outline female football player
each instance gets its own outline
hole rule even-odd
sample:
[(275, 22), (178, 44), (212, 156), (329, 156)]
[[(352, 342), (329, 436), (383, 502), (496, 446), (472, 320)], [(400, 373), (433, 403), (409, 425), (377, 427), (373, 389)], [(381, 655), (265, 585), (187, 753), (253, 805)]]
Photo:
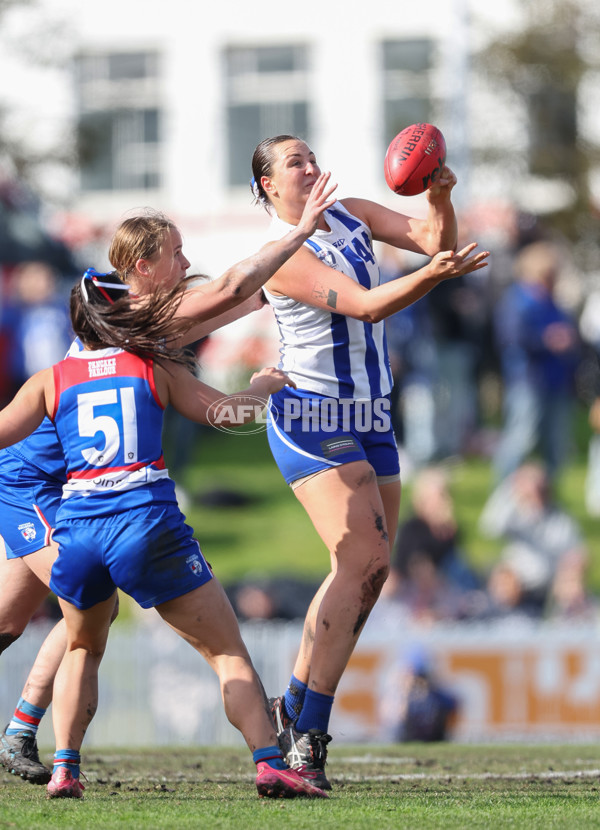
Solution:
[(173, 481), (168, 476), (161, 447), (163, 413), (168, 403), (190, 420), (238, 425), (248, 420), (247, 397), (266, 399), (289, 380), (281, 370), (265, 369), (253, 375), (248, 389), (229, 397), (199, 381), (189, 370), (186, 351), (169, 345), (171, 333), (189, 328), (186, 317), (172, 318), (185, 289), (181, 282), (169, 290), (160, 283), (141, 299), (133, 296), (115, 274), (101, 274), (89, 269), (71, 292), (72, 327), (83, 347), (54, 366), (33, 375), (0, 414), (0, 447), (21, 441), (48, 417), (53, 422), (64, 453), (67, 479), (55, 518), (54, 540), (60, 550), (51, 570), (50, 587), (59, 599), (67, 631), (67, 647), (54, 681), (53, 722), (57, 748), (48, 791), (49, 797), (81, 797), (83, 788), (79, 780), (80, 749), (87, 728), (97, 708), (97, 671), (103, 655), (118, 587), (146, 608), (155, 607), (166, 623), (202, 654), (219, 677), (226, 715), (243, 734), (257, 767), (256, 786), (261, 797), (326, 797), (323, 792), (284, 763), (263, 689), (241, 637), (235, 614), (177, 506)]
[[(25, 440), (0, 452), (0, 505), (2, 513), (0, 548), (0, 653), (18, 638), (36, 610), (47, 595), (51, 568), (58, 551), (51, 536), (66, 477), (64, 457), (54, 427), (49, 419), (45, 419), (40, 427)], [(305, 211), (304, 220), (295, 231), (277, 243), (265, 245), (255, 254), (231, 267), (219, 279), (189, 288), (174, 314), (195, 318), (197, 324), (180, 335), (179, 342), (188, 344), (257, 306), (256, 293), (262, 284), (311, 233), (334, 188), (328, 184), (329, 176), (324, 175)], [(172, 221), (158, 212), (147, 211), (122, 222), (113, 238), (108, 256), (117, 272), (135, 294), (141, 297), (147, 294), (159, 283), (170, 285), (184, 277), (189, 266), (182, 250), (181, 234)], [(9, 771), (35, 783), (47, 783), (51, 772), (40, 762), (36, 740), (37, 727), (51, 700), (54, 676), (65, 649), (64, 621), (60, 621), (43, 645), (27, 680), (11, 721), (0, 735), (0, 763)]]
[[(398, 515), (401, 489), (398, 453), (390, 418), (389, 395), (392, 383), (384, 334), (384, 319), (422, 297), (441, 281), (485, 268), (488, 252), (474, 254), (475, 242), (457, 252), (457, 224), (450, 194), (457, 178), (444, 166), (438, 181), (427, 190), (428, 214), (424, 220), (412, 218), (365, 199), (349, 198), (338, 201), (321, 215), (315, 233), (265, 284), (264, 292), (273, 308), (281, 331), (282, 355), (280, 366), (294, 380), (295, 388), (283, 388), (271, 397), (267, 434), (275, 460), (329, 551), (332, 568), (310, 605), (294, 670), (285, 697), (273, 700), (273, 711), (280, 734), (280, 743), (290, 763), (323, 788), (330, 788), (324, 770), (327, 751), (329, 718), (336, 689), (363, 627), (387, 577)], [(283, 134), (260, 142), (254, 153), (252, 164), (254, 197), (273, 215), (270, 238), (276, 239), (295, 227), (320, 173), (315, 155), (305, 141)], [(413, 274), (379, 285), (379, 271), (373, 248), (374, 239), (433, 259)]]

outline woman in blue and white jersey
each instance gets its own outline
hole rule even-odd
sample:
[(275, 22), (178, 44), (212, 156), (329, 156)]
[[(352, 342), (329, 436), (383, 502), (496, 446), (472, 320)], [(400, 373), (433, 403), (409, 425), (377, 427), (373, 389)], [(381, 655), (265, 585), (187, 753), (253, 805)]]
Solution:
[[(0, 451), (0, 653), (18, 638), (49, 591), (50, 572), (58, 550), (51, 537), (66, 478), (64, 455), (53, 424), (46, 417), (37, 430), (21, 442)], [(253, 255), (231, 267), (219, 279), (204, 282), (187, 290), (175, 314), (196, 320), (197, 324), (180, 336), (179, 344), (193, 342), (241, 315), (263, 305), (256, 297), (261, 285), (311, 233), (321, 212), (332, 200), (327, 176), (323, 176), (304, 214), (304, 219), (293, 232), (274, 244), (266, 244)], [(117, 273), (135, 295), (143, 298), (158, 285), (172, 286), (184, 278), (190, 264), (183, 253), (181, 234), (172, 221), (159, 212), (147, 211), (123, 221), (114, 234), (108, 256)], [(47, 783), (51, 773), (39, 760), (36, 739), (37, 727), (51, 700), (54, 675), (64, 653), (66, 641), (62, 620), (49, 634), (33, 666), (11, 720), (0, 736), (0, 766), (34, 783)], [(76, 340), (71, 349), (81, 349)]]
[[(383, 320), (416, 301), (443, 280), (485, 268), (488, 252), (474, 254), (475, 242), (457, 252), (457, 224), (450, 196), (457, 178), (445, 167), (439, 180), (427, 190), (428, 216), (418, 220), (362, 198), (344, 198), (324, 212), (313, 235), (266, 283), (263, 290), (273, 308), (279, 328), (281, 345), (280, 368), (294, 380), (297, 389), (283, 389), (271, 398), (267, 433), (274, 458), (329, 550), (333, 567), (314, 599), (307, 614), (301, 646), (287, 693), (272, 704), (281, 729), (281, 740), (290, 758), (321, 786), (329, 786), (323, 770), (329, 736), (327, 730), (335, 691), (362, 629), (386, 579), (397, 522), (401, 491), (398, 454), (391, 424), (389, 395), (392, 385)], [(254, 196), (272, 215), (270, 239), (277, 239), (295, 227), (320, 172), (314, 153), (305, 142), (288, 134), (264, 140), (255, 150), (252, 162)], [(400, 279), (381, 284), (373, 246), (375, 240), (433, 258), (425, 267)]]

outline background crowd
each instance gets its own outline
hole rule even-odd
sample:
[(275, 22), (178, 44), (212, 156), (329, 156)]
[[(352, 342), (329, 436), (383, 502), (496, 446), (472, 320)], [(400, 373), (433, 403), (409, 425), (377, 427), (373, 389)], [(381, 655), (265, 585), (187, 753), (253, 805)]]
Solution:
[[(388, 346), (395, 380), (392, 415), (400, 449), (403, 481), (411, 486), (411, 515), (401, 525), (396, 542), (396, 562), (385, 593), (402, 603), (414, 618), (488, 618), (511, 612), (533, 616), (590, 614), (590, 603), (584, 587), (589, 556), (581, 530), (555, 501), (555, 481), (573, 456), (578, 427), (577, 414), (583, 410), (589, 415), (585, 504), (589, 516), (600, 516), (600, 292), (579, 293), (569, 289), (569, 252), (533, 218), (517, 223), (511, 250), (491, 259), (488, 271), (448, 281), (387, 321)], [(6, 403), (29, 375), (63, 357), (71, 338), (66, 299), (73, 279), (73, 260), (44, 255), (28, 259), (26, 248), (0, 267), (0, 403)], [(468, 550), (462, 548), (453, 510), (449, 469), (457, 460), (474, 454), (489, 459), (494, 487), (478, 524), (483, 536), (505, 542), (501, 557), (489, 574), (473, 570)], [(303, 613), (302, 597), (309, 595), (312, 583), (293, 587), (265, 574), (250, 584), (230, 586), (241, 617), (297, 617)], [(203, 435), (173, 416), (167, 418), (164, 438), (169, 465), (177, 481), (190, 456), (185, 447)], [(416, 265), (405, 252), (383, 247), (380, 254), (383, 281), (400, 277)], [(202, 367), (205, 341), (195, 349)], [(214, 505), (234, 503), (223, 494)]]
[[(556, 497), (556, 482), (581, 443), (581, 412), (588, 419), (583, 430), (587, 463), (584, 498), (587, 515), (600, 516), (600, 292), (571, 291), (568, 251), (536, 223), (528, 223), (528, 233), (516, 234), (512, 251), (491, 259), (489, 272), (446, 281), (416, 303), (387, 320), (387, 338), (394, 378), (393, 421), (401, 455), (402, 478), (407, 486), (390, 575), (375, 613), (384, 622), (389, 612), (418, 629), (449, 622), (482, 623), (499, 620), (592, 622), (598, 618), (599, 600), (589, 588), (587, 576), (592, 555), (582, 529)], [(72, 340), (66, 302), (75, 272), (49, 258), (23, 255), (0, 266), (0, 403), (5, 404), (28, 376), (62, 358)], [(397, 739), (439, 740), (447, 737), (460, 703), (435, 680), (435, 670), (417, 646), (400, 660), (391, 698)], [(225, 586), (240, 621), (302, 619), (318, 581), (262, 573)], [(489, 460), (492, 484), (477, 524), (480, 535), (496, 543), (497, 558), (483, 569), (474, 565), (457, 519), (452, 475), (460, 459), (474, 456)], [(190, 442), (205, 440), (205, 432), (170, 413), (165, 422), (165, 452), (175, 480), (183, 479)], [(380, 250), (383, 280), (395, 279), (414, 269), (412, 258), (393, 249)], [(212, 506), (244, 506), (241, 494), (214, 491)], [(50, 600), (39, 614), (54, 618), (58, 607)], [(205, 343), (194, 344), (201, 372)], [(418, 734), (406, 733), (406, 723), (412, 723)]]
[[(508, 615), (531, 619), (589, 619), (596, 607), (585, 582), (591, 556), (581, 528), (557, 498), (557, 482), (577, 453), (586, 455), (585, 510), (590, 517), (600, 516), (600, 293), (583, 291), (574, 276), (567, 248), (532, 216), (517, 216), (511, 247), (493, 252), (487, 272), (446, 281), (420, 300), (387, 320), (388, 347), (395, 380), (392, 415), (401, 455), (402, 478), (411, 499), (403, 498), (403, 520), (396, 541), (396, 561), (385, 591), (415, 621), (498, 619)], [(452, 491), (452, 470), (463, 459), (476, 456), (490, 463), (490, 491), (478, 525), (479, 534), (503, 549), (492, 567), (475, 569), (456, 522)], [(414, 256), (383, 246), (379, 254), (383, 281), (398, 278), (415, 268)], [(264, 594), (264, 607), (277, 608), (279, 587), (259, 579), (251, 586)], [(269, 616), (287, 616), (284, 610)]]

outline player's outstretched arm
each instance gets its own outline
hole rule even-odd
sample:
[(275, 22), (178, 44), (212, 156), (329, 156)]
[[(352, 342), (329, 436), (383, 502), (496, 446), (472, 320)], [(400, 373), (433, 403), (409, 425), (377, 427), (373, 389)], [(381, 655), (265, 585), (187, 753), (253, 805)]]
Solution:
[(270, 367), (265, 368), (254, 374), (247, 388), (235, 393), (227, 394), (200, 381), (184, 366), (172, 364), (167, 367), (155, 366), (155, 377), (158, 394), (163, 405), (171, 404), (179, 413), (190, 420), (207, 424), (217, 424), (231, 427), (240, 426), (255, 420), (258, 415), (257, 408), (262, 409), (267, 403), (269, 396), (286, 385), (295, 386), (292, 380), (281, 370)]
[(39, 426), (50, 409), (47, 405), (47, 399), (53, 391), (53, 378), (52, 369), (46, 369), (37, 373), (27, 380), (9, 404), (0, 411), (0, 448), (7, 447), (24, 439)]
[(451, 250), (439, 252), (422, 268), (404, 277), (387, 282), (365, 293), (364, 305), (366, 316), (360, 317), (371, 322), (377, 322), (384, 319), (410, 305), (425, 295), (442, 281), (466, 275), (487, 267), (488, 263), (489, 251), (474, 253), (478, 243), (472, 242), (457, 252)]
[(354, 215), (358, 216), (370, 227), (374, 240), (379, 241), (404, 250), (431, 257), (440, 251), (453, 250), (457, 244), (457, 220), (451, 198), (451, 192), (456, 182), (456, 177), (449, 167), (444, 167), (439, 179), (426, 192), (428, 203), (428, 212), (425, 218), (412, 217), (370, 200), (355, 198), (350, 198), (342, 200), (345, 207)]
[(302, 303), (370, 323), (376, 323), (407, 307), (422, 297), (443, 280), (464, 275), (486, 267), (489, 252), (473, 253), (478, 243), (471, 243), (458, 252), (444, 251), (436, 254), (429, 263), (416, 271), (370, 289), (365, 288), (345, 274), (322, 263), (314, 253), (305, 247), (287, 262), (269, 283), (269, 288)]
[[(232, 266), (218, 279), (204, 283), (186, 292), (177, 312), (178, 315), (198, 319), (198, 325), (192, 327), (185, 336), (185, 342), (192, 342), (208, 334), (216, 328), (234, 320), (238, 315), (224, 314), (237, 305), (252, 298), (267, 280), (291, 257), (314, 232), (322, 213), (336, 201), (331, 197), (338, 184), (330, 185), (330, 173), (326, 172), (317, 179), (306, 202), (300, 222), (290, 232), (280, 239), (266, 243), (258, 252)], [(252, 310), (256, 307), (251, 301), (247, 309)]]

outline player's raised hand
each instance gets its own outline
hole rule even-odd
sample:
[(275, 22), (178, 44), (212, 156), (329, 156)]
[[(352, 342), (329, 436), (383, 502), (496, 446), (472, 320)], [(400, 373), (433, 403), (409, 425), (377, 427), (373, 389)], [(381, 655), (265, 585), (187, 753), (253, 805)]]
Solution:
[(432, 259), (431, 264), (437, 276), (440, 280), (452, 278), (465, 275), (481, 269), (488, 265), (489, 251), (483, 251), (471, 256), (470, 255), (479, 244), (473, 241), (458, 252), (448, 251), (443, 251), (436, 254)]
[(429, 201), (435, 201), (436, 197), (449, 195), (451, 191), (457, 183), (457, 178), (454, 172), (448, 167), (444, 165), (438, 179), (427, 189), (426, 194)]
[(306, 201), (302, 215), (297, 227), (309, 236), (313, 234), (317, 227), (319, 219), (324, 211), (335, 203), (336, 199), (331, 196), (337, 188), (337, 183), (333, 184), (329, 184), (331, 172), (324, 172), (319, 175), (312, 188)]

